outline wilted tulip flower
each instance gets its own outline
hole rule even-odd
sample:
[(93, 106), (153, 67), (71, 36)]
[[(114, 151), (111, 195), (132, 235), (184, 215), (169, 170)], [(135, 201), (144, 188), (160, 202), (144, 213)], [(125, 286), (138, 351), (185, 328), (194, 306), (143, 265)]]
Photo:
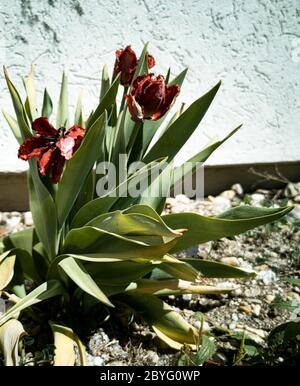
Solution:
[(180, 90), (179, 85), (166, 86), (164, 77), (162, 75), (156, 76), (153, 74), (148, 74), (136, 78), (133, 83), (130, 94), (125, 96), (131, 116), (134, 121), (140, 121), (145, 119), (156, 120), (160, 119), (170, 108), (173, 104)]
[[(124, 50), (116, 50), (116, 59), (114, 69), (114, 77), (119, 73), (121, 73), (120, 83), (124, 86), (129, 86), (133, 79), (134, 73), (137, 67), (138, 63), (137, 57), (135, 53), (131, 48), (131, 46), (127, 46)], [(149, 70), (155, 65), (155, 61), (153, 56), (147, 53), (148, 65)]]
[(38, 135), (32, 137), (25, 140), (23, 144), (19, 147), (18, 157), (23, 160), (27, 160), (35, 156), (38, 161), (39, 173), (44, 176), (51, 170), (51, 181), (54, 183), (58, 183), (64, 168), (65, 161), (71, 159), (73, 155), (80, 145), (85, 133), (84, 129), (77, 125), (73, 126), (67, 130), (64, 128), (60, 128), (57, 130), (50, 124), (47, 117), (41, 117), (32, 122), (32, 128)]

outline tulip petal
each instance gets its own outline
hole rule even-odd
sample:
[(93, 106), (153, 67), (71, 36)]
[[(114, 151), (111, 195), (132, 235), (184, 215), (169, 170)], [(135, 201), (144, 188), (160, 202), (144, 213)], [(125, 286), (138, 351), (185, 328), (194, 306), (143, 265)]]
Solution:
[(163, 77), (159, 77), (156, 79), (151, 81), (147, 86), (143, 88), (143, 92), (139, 101), (143, 108), (144, 118), (148, 119), (154, 114), (160, 111), (161, 107), (165, 105), (166, 92), (166, 88), (165, 83)]
[(116, 58), (114, 70), (114, 74), (115, 76), (119, 73), (121, 72), (121, 76), (120, 83), (124, 86), (129, 86), (132, 81), (132, 79), (138, 63), (137, 58), (135, 53), (131, 48), (131, 46), (127, 46), (124, 50), (117, 50), (116, 53)]
[(34, 136), (25, 140), (23, 144), (19, 147), (18, 155), (18, 159), (19, 158), (23, 160), (27, 160), (35, 156), (39, 157), (49, 147), (50, 143), (46, 138)]
[(57, 135), (57, 130), (49, 123), (48, 118), (49, 117), (42, 117), (38, 118), (32, 122), (32, 129), (42, 136), (52, 137), (56, 137)]
[(55, 147), (51, 147), (40, 156), (38, 160), (38, 163), (40, 174), (45, 177), (48, 172), (52, 163), (53, 163), (53, 160), (55, 152)]
[(67, 131), (66, 136), (71, 137), (75, 139), (79, 138), (77, 137), (82, 137), (82, 139), (85, 133), (85, 130), (78, 125), (74, 125)]
[(176, 98), (180, 91), (180, 87), (177, 85), (172, 85), (174, 86), (166, 87), (164, 104), (160, 107), (159, 111), (155, 113), (151, 116), (151, 120), (157, 120), (161, 118), (172, 106), (175, 102)]
[(136, 102), (135, 98), (131, 95), (126, 95), (125, 97), (126, 99), (129, 111), (133, 120), (137, 122), (143, 120), (143, 112), (141, 106)]
[(153, 56), (151, 54), (147, 53), (147, 59), (148, 65), (148, 69), (150, 69), (155, 66), (155, 60)]
[(53, 164), (52, 167), (52, 175), (51, 182), (55, 184), (59, 182), (65, 163), (65, 159), (59, 152), (57, 148), (56, 151)]
[(61, 155), (67, 160), (71, 159), (73, 153), (73, 149), (75, 145), (75, 142), (74, 138), (70, 137), (69, 135), (58, 140), (56, 144), (57, 148), (60, 149)]

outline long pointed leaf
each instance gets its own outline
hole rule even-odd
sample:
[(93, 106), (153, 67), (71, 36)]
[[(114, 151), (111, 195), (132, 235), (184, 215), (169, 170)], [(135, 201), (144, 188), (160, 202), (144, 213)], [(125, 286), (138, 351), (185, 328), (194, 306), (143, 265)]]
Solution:
[(81, 263), (81, 262), (76, 260), (72, 257), (67, 257), (60, 262), (59, 265), (65, 272), (81, 289), (97, 299), (101, 302), (107, 305), (107, 306), (114, 307), (114, 306), (94, 281), (87, 271)]
[(18, 122), (9, 114), (3, 110), (2, 111), (4, 116), (14, 135), (19, 144), (21, 144), (23, 143), (23, 139), (19, 128)]
[(149, 162), (154, 159), (159, 155), (160, 156), (168, 157), (168, 161), (171, 161), (196, 129), (204, 116), (215, 96), (221, 84), (220, 82), (215, 86), (211, 90), (191, 104), (188, 109), (184, 111), (176, 121), (169, 127), (148, 152), (144, 158), (144, 162)]
[(225, 237), (233, 236), (244, 232), (255, 227), (269, 223), (280, 218), (292, 210), (294, 207), (270, 208), (261, 208), (246, 206), (242, 206), (230, 210), (218, 217), (205, 217), (195, 213), (181, 213), (166, 215), (162, 217), (168, 226), (174, 229), (179, 229), (183, 227), (189, 230), (181, 237), (173, 248), (171, 252), (179, 251), (197, 244), (203, 243), (212, 240), (216, 240)]
[(107, 91), (101, 100), (98, 106), (94, 112), (89, 118), (86, 124), (87, 131), (88, 131), (104, 112), (105, 110), (109, 110), (109, 109), (115, 102), (118, 91), (119, 84), (120, 80), (120, 74), (118, 74), (111, 86)]
[(27, 97), (29, 112), (30, 114), (28, 115), (31, 122), (37, 118), (36, 98), (36, 95), (34, 83), (34, 69), (32, 65), (31, 68), (30, 72), (28, 76), (24, 81)]
[(23, 140), (32, 136), (26, 117), (25, 111), (19, 94), (16, 88), (10, 80), (6, 69), (4, 66), (4, 74), (7, 84), (12, 100), (17, 119), (19, 127)]
[(4, 324), (7, 321), (12, 318), (20, 312), (25, 309), (44, 300), (48, 299), (55, 296), (62, 295), (65, 291), (60, 282), (56, 280), (50, 280), (44, 283), (35, 289), (8, 310), (5, 314), (0, 317), (0, 325)]
[(46, 88), (45, 87), (43, 99), (42, 112), (42, 116), (45, 116), (50, 117), (52, 113), (53, 109), (53, 104), (51, 99), (48, 93)]
[(56, 122), (56, 126), (57, 128), (64, 127), (68, 127), (68, 121), (69, 117), (68, 108), (68, 102), (67, 77), (64, 71), (62, 77), (60, 96), (59, 99), (57, 115)]
[[(165, 341), (168, 345), (171, 340), (177, 342), (179, 348), (184, 344), (189, 344), (194, 345), (198, 337), (198, 331), (186, 321), (168, 305), (158, 298), (152, 295), (145, 295), (129, 294), (127, 293), (123, 295), (118, 295), (119, 298), (127, 304), (149, 324), (157, 331), (159, 331), (170, 339)], [(163, 339), (161, 334), (159, 337)]]
[(92, 169), (97, 159), (98, 153), (104, 134), (104, 130), (106, 119), (106, 115), (104, 112), (86, 134), (81, 145), (70, 161), (68, 163), (58, 187), (56, 198), (57, 212), (59, 227), (63, 225), (84, 183), (87, 176)]

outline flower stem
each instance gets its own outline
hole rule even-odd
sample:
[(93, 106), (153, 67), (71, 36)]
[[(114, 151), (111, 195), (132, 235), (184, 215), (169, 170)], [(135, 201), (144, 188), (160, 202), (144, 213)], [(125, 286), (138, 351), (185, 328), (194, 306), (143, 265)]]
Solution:
[(118, 113), (121, 113), (123, 111), (125, 103), (125, 96), (127, 93), (129, 87), (127, 86), (125, 86), (124, 89), (122, 98), (120, 108), (120, 112)]

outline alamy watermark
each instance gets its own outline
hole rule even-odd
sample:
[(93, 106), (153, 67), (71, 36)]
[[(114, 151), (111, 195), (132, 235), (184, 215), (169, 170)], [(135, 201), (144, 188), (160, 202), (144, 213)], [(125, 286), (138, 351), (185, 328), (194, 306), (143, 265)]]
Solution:
[(146, 164), (141, 161), (132, 163), (127, 170), (128, 155), (124, 154), (120, 154), (117, 164), (110, 162), (100, 162), (97, 166), (96, 173), (97, 177), (96, 192), (99, 197), (105, 196), (114, 197), (140, 197), (140, 196), (153, 198), (158, 197), (168, 197), (171, 195), (175, 195), (183, 194), (190, 198), (204, 198), (204, 170), (203, 163), (199, 162), (187, 162), (175, 168), (172, 163), (164, 161)]

